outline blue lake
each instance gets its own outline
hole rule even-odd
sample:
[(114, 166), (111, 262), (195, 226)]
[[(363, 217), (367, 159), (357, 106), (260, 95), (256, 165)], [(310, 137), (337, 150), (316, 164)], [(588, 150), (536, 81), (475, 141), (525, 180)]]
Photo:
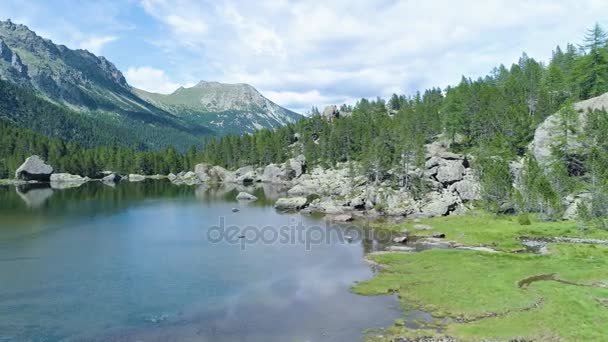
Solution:
[[(366, 328), (390, 326), (402, 314), (395, 296), (367, 297), (353, 294), (348, 290), (355, 282), (370, 278), (374, 274), (362, 256), (379, 245), (364, 227), (330, 227), (323, 218), (276, 212), (271, 203), (281, 192), (271, 187), (251, 189), (261, 199), (253, 204), (234, 201), (238, 189), (177, 186), (163, 181), (138, 183), (122, 183), (113, 188), (99, 183), (90, 183), (78, 188), (66, 189), (0, 187), (0, 341), (337, 341), (360, 341)], [(246, 236), (225, 238), (216, 233), (232, 225)], [(303, 235), (314, 236), (314, 243), (299, 240), (290, 227), (298, 225)], [(337, 236), (320, 239), (329, 230)], [(338, 238), (342, 234), (352, 236), (352, 240)]]

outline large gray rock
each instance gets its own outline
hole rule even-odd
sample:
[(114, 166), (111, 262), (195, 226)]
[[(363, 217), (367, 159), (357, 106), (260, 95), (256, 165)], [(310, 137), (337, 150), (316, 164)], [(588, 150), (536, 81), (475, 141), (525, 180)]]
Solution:
[(102, 182), (107, 183), (116, 183), (120, 181), (122, 177), (119, 175), (115, 173), (111, 173), (102, 178)]
[(585, 127), (588, 111), (593, 110), (602, 110), (608, 108), (608, 93), (600, 96), (576, 103), (574, 107), (578, 114), (577, 121), (574, 131), (565, 136), (562, 126), (562, 121), (560, 112), (554, 114), (546, 118), (545, 121), (538, 126), (535, 132), (533, 140), (529, 147), (534, 156), (541, 166), (546, 166), (551, 162), (552, 156), (552, 151), (557, 144), (565, 143), (567, 151), (575, 151), (585, 147), (581, 145), (578, 136), (581, 129)]
[(202, 182), (196, 173), (191, 171), (188, 171), (181, 176), (180, 179), (184, 184), (189, 185), (196, 185), (201, 183)]
[(280, 198), (276, 201), (275, 206), (276, 209), (283, 210), (298, 210), (304, 208), (308, 203), (307, 198), (303, 197), (294, 197), (292, 198)]
[(91, 180), (87, 177), (83, 177), (78, 175), (74, 175), (67, 173), (56, 173), (51, 175), (50, 180), (50, 184), (53, 189), (64, 189), (78, 187)]
[(237, 183), (246, 184), (256, 182), (258, 181), (258, 175), (256, 170), (251, 166), (246, 166), (238, 169), (234, 172), (234, 176), (236, 180)]
[(209, 181), (209, 176), (208, 172), (210, 168), (208, 164), (201, 163), (196, 165), (194, 171), (197, 176), (201, 182), (205, 182)]
[(296, 178), (300, 177), (305, 171), (306, 164), (305, 161), (305, 156), (303, 155), (299, 155), (295, 158), (293, 158), (289, 159), (289, 166), (295, 175), (292, 175)]
[(463, 180), (455, 183), (450, 186), (450, 191), (457, 193), (460, 198), (464, 201), (472, 201), (481, 199), (481, 186), (477, 178), (471, 175), (467, 175)]
[(147, 178), (143, 175), (137, 174), (129, 174), (128, 177), (128, 181), (131, 182), (140, 182), (145, 180)]
[(208, 173), (209, 177), (209, 180), (215, 182), (233, 183), (237, 180), (236, 179), (233, 173), (220, 166), (213, 166), (213, 167), (209, 169)]
[(465, 168), (462, 160), (448, 160), (442, 159), (442, 161), (438, 167), (437, 173), (435, 177), (438, 181), (444, 184), (450, 184), (458, 181), (463, 179)]
[(268, 164), (264, 169), (262, 177), (262, 182), (273, 183), (278, 184), (286, 182), (288, 178), (284, 169), (278, 165), (274, 164)]
[(244, 192), (240, 192), (236, 197), (237, 200), (242, 201), (254, 201), (258, 199), (257, 197), (249, 193), (242, 191)]
[(23, 164), (16, 170), (15, 174), (15, 178), (17, 179), (29, 181), (33, 180), (36, 181), (49, 181), (50, 177), (53, 172), (53, 168), (49, 165), (44, 162), (39, 156), (34, 155), (27, 158)]
[(55, 173), (50, 176), (50, 181), (53, 182), (81, 182), (86, 181), (89, 179), (88, 178), (80, 176), (81, 175), (75, 175), (67, 173)]
[(442, 193), (432, 193), (428, 195), (425, 202), (421, 207), (419, 216), (424, 217), (432, 217), (443, 216), (447, 215), (459, 205), (460, 199), (455, 195), (449, 192)]

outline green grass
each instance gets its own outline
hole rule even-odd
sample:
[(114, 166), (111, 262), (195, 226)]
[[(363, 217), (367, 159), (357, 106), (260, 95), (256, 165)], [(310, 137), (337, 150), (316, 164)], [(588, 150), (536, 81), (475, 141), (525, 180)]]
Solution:
[[(523, 247), (518, 238), (522, 236), (539, 237), (579, 237), (599, 239), (608, 239), (608, 231), (599, 229), (582, 230), (577, 222), (571, 221), (549, 222), (542, 222), (532, 219), (531, 225), (520, 225), (516, 216), (498, 216), (477, 212), (470, 215), (462, 216), (448, 216), (423, 220), (418, 223), (408, 222), (397, 225), (382, 224), (377, 228), (398, 231), (407, 230), (410, 234), (418, 236), (429, 236), (436, 232), (445, 233), (447, 239), (460, 242), (472, 246), (485, 246), (504, 251), (512, 251)], [(426, 224), (432, 226), (433, 230), (421, 231), (414, 229), (414, 224)]]
[[(389, 341), (394, 337), (449, 336), (465, 341), (506, 341), (518, 338), (543, 341), (608, 341), (608, 287), (608, 246), (564, 244), (550, 244), (550, 255), (518, 254), (504, 252), (496, 254), (453, 250), (434, 250), (410, 254), (404, 253), (380, 254), (369, 257), (384, 266), (373, 279), (354, 285), (353, 292), (364, 295), (398, 293), (403, 309), (418, 309), (431, 313), (442, 329), (412, 330), (396, 325), (384, 331), (382, 337), (370, 335), (369, 340)], [(494, 219), (486, 214), (472, 217), (439, 218), (423, 222), (447, 234), (448, 238), (468, 244), (491, 246), (504, 250), (520, 247), (515, 237), (522, 235), (543, 236), (568, 236), (606, 238), (606, 231), (580, 232), (574, 222), (545, 223), (534, 222), (530, 225), (520, 226), (515, 219)], [(520, 282), (528, 277), (553, 274), (561, 282), (548, 279), (530, 283), (527, 287), (519, 287)], [(410, 223), (392, 229), (412, 229)]]

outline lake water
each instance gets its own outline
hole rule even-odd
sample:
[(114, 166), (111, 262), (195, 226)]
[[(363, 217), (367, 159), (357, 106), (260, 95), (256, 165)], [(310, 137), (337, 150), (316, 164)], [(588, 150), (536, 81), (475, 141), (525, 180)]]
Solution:
[[(161, 180), (142, 183), (122, 183), (113, 188), (99, 183), (89, 183), (79, 188), (65, 189), (0, 187), (0, 341), (353, 341), (362, 340), (364, 329), (390, 325), (402, 315), (395, 296), (365, 297), (350, 293), (349, 288), (354, 282), (371, 278), (372, 270), (363, 260), (364, 253), (376, 248), (377, 243), (366, 229), (327, 226), (324, 219), (276, 212), (270, 203), (281, 193), (272, 187), (255, 189), (255, 194), (262, 199), (254, 203), (240, 203), (234, 200), (237, 189), (177, 186)], [(226, 232), (236, 226), (238, 235), (221, 240), (221, 226)], [(304, 227), (301, 231), (310, 238), (303, 241), (293, 234), (295, 226)], [(352, 241), (339, 239), (341, 234), (351, 235)], [(321, 235), (331, 232), (329, 240)]]

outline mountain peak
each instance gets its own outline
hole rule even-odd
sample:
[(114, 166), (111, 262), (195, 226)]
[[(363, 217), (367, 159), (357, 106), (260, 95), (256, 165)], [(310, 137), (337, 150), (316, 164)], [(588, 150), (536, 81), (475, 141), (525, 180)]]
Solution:
[(169, 95), (156, 94), (143, 91), (135, 90), (141, 97), (162, 108), (179, 116), (185, 116), (221, 131), (235, 133), (252, 132), (261, 128), (278, 127), (298, 120), (301, 116), (276, 104), (265, 97), (251, 85), (242, 83), (231, 84), (203, 80), (191, 87), (181, 87)]

